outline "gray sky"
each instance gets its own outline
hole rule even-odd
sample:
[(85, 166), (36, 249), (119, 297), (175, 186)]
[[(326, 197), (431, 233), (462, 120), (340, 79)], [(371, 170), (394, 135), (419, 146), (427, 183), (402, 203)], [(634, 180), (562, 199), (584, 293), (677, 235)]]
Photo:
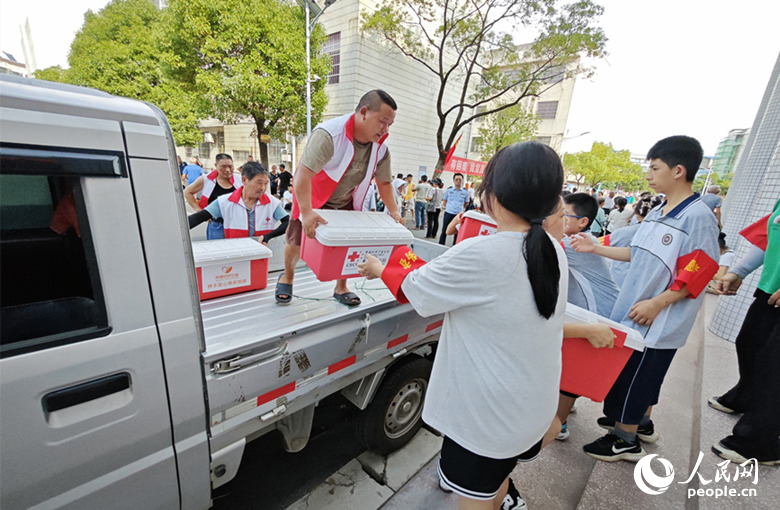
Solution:
[[(607, 47), (609, 57), (596, 63), (597, 71), (593, 78), (578, 80), (569, 117), (564, 151), (572, 152), (589, 149), (593, 141), (611, 142), (615, 148), (644, 154), (657, 139), (674, 134), (686, 134), (700, 139), (706, 155), (714, 155), (718, 143), (731, 129), (751, 127), (770, 74), (780, 51), (780, 2), (761, 0), (644, 0), (601, 0), (606, 10), (601, 22), (609, 40)], [(74, 36), (83, 23), (83, 16), (87, 9), (100, 10), (108, 0), (0, 0), (0, 48), (23, 62), (19, 28), (29, 16), (39, 69), (54, 65), (67, 66), (67, 52)]]

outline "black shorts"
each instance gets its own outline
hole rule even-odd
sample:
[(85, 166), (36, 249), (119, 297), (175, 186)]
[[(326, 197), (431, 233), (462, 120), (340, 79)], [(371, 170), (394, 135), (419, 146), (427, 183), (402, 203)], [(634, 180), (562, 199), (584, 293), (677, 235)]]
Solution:
[(634, 351), (604, 401), (604, 415), (626, 425), (638, 425), (645, 414), (648, 407), (658, 404), (661, 387), (667, 372), (677, 350), (673, 349), (656, 349), (647, 347), (644, 351)]
[(490, 500), (496, 496), (502, 484), (512, 471), (518, 462), (527, 462), (535, 459), (541, 450), (542, 444), (541, 439), (527, 451), (519, 455), (504, 459), (496, 459), (482, 456), (474, 453), (462, 447), (445, 436), (442, 447), (438, 470), (441, 481), (454, 492), (468, 498), (480, 500)]

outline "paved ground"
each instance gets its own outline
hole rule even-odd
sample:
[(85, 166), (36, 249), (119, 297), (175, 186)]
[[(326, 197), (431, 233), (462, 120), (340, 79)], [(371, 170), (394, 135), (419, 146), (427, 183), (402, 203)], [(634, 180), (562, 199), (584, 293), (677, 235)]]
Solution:
[[(646, 446), (647, 452), (669, 461), (674, 468), (673, 481), (666, 491), (658, 495), (648, 495), (639, 490), (634, 480), (634, 464), (623, 462), (611, 463), (599, 462), (582, 453), (583, 445), (601, 436), (605, 432), (594, 423), (601, 414), (601, 405), (581, 398), (577, 412), (568, 419), (571, 435), (568, 441), (555, 443), (545, 450), (535, 462), (518, 466), (511, 476), (526, 498), (529, 508), (546, 510), (645, 509), (775, 509), (780, 501), (780, 475), (775, 467), (759, 466), (756, 484), (748, 477), (734, 478), (735, 464), (721, 465), (724, 461), (709, 451), (712, 444), (729, 433), (736, 419), (707, 407), (706, 401), (710, 396), (720, 394), (732, 386), (738, 378), (734, 345), (710, 333), (705, 326), (716, 305), (717, 296), (708, 295), (686, 345), (677, 355), (671, 367), (662, 392), (661, 402), (652, 416), (662, 437), (656, 444)], [(424, 428), (410, 445), (384, 459), (365, 454), (351, 461), (324, 481), (320, 486), (287, 509), (351, 509), (370, 510), (449, 509), (457, 507), (457, 498), (439, 491), (436, 465), (441, 439)], [(654, 474), (663, 475), (663, 466), (655, 458), (651, 464)], [(740, 495), (743, 489), (754, 490), (753, 495)], [(701, 455), (701, 461), (692, 479), (688, 481)], [(735, 490), (737, 495), (720, 495), (724, 491)], [(424, 232), (412, 230), (416, 237), (424, 237)], [(725, 468), (729, 479), (719, 476)]]

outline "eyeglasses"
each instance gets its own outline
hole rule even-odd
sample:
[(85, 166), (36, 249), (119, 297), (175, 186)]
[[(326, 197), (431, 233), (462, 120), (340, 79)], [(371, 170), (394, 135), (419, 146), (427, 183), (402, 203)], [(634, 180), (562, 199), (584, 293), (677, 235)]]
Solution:
[(580, 219), (587, 217), (585, 216), (576, 215), (570, 214), (566, 214), (564, 215), (571, 218)]

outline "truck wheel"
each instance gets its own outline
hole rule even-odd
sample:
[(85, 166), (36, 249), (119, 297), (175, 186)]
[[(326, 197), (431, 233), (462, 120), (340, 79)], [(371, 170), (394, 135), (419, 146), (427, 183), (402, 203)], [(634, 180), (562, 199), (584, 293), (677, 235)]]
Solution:
[(400, 448), (410, 441), (422, 425), (421, 414), (432, 366), (431, 361), (415, 356), (411, 360), (395, 368), (382, 383), (369, 406), (359, 414), (356, 420), (356, 429), (359, 440), (369, 449), (382, 454), (387, 454)]

